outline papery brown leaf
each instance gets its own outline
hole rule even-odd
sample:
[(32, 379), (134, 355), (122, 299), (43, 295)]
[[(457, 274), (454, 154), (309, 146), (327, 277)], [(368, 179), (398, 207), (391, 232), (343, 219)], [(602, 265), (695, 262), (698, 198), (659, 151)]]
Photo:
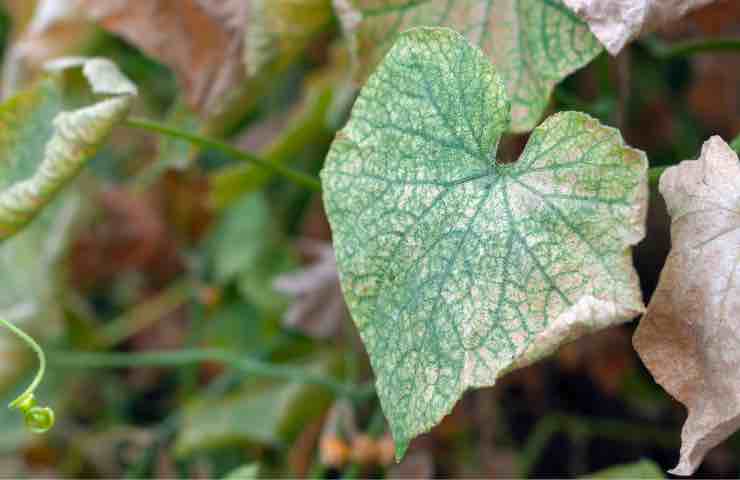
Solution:
[(678, 19), (687, 13), (710, 3), (715, 0), (564, 0), (565, 4), (589, 24), (590, 29), (612, 55), (619, 53), (626, 44), (641, 34), (655, 29), (662, 25)]
[(325, 338), (332, 336), (339, 330), (348, 314), (347, 310), (341, 291), (334, 252), (331, 244), (306, 240), (301, 243), (301, 249), (308, 255), (315, 258), (314, 263), (305, 269), (279, 276), (274, 282), (274, 286), (277, 291), (293, 296), (295, 300), (284, 316), (283, 324), (289, 327), (297, 329), (312, 337)]
[(671, 473), (690, 476), (697, 468), (707, 452), (740, 428), (740, 307), (740, 263), (740, 162), (737, 156), (721, 138), (715, 136), (704, 144), (700, 158), (668, 169), (660, 178), (660, 190), (666, 201), (671, 219), (672, 249), (661, 275), (658, 287), (634, 336), (633, 343), (641, 358), (657, 381), (672, 395), (688, 408), (688, 416), (682, 431), (681, 461)]
[(186, 93), (187, 99), (191, 106), (204, 113), (216, 113), (222, 105), (224, 98), (241, 79), (244, 72), (242, 61), (243, 40), (248, 6), (247, 1), (199, 0), (78, 0), (89, 16), (97, 21), (103, 28), (121, 36), (145, 52), (173, 69)]

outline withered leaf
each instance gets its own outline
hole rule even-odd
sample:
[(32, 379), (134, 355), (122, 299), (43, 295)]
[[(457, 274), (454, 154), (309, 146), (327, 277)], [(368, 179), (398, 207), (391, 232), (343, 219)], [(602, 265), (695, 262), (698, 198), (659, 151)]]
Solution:
[(588, 23), (591, 30), (612, 55), (619, 53), (625, 45), (643, 33), (653, 30), (662, 25), (678, 19), (690, 11), (708, 4), (715, 0), (563, 0), (566, 5)]
[(186, 93), (188, 103), (202, 112), (211, 113), (222, 107), (223, 97), (241, 80), (244, 70), (242, 65), (243, 27), (246, 22), (248, 1), (198, 0), (105, 0), (78, 0), (82, 8), (105, 29), (121, 36), (145, 52), (173, 69)]
[(671, 472), (680, 475), (690, 475), (696, 470), (707, 452), (740, 428), (740, 303), (740, 164), (738, 157), (720, 137), (715, 136), (704, 144), (700, 158), (668, 169), (660, 178), (660, 190), (666, 201), (671, 219), (672, 249), (662, 272), (657, 289), (633, 339), (636, 350), (658, 383), (688, 408), (688, 417), (683, 428), (680, 464)]

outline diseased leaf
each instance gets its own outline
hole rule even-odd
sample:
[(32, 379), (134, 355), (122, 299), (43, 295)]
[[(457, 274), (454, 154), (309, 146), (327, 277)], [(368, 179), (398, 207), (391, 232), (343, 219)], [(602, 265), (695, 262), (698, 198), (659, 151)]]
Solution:
[(51, 79), (39, 83), (33, 88), (11, 99), (0, 107), (0, 241), (16, 233), (31, 221), (80, 170), (92, 156), (114, 126), (126, 117), (132, 98), (136, 93), (136, 87), (121, 74), (111, 61), (100, 58), (89, 59), (69, 58), (52, 63), (49, 68), (54, 71), (81, 66), (93, 93), (105, 97), (93, 105), (71, 111), (64, 111), (59, 84)]
[(244, 28), (248, 14), (249, 2), (245, 0), (105, 0), (76, 0), (88, 16), (97, 21), (105, 29), (121, 36), (146, 53), (170, 67), (176, 74), (192, 107), (207, 114), (215, 113), (223, 107), (224, 98), (243, 77), (242, 59)]
[(624, 146), (619, 132), (582, 113), (568, 112), (553, 116), (535, 129), (518, 163), (496, 163), (498, 141), (509, 125), (509, 103), (502, 81), (482, 52), (452, 30), (422, 28), (403, 33), (357, 99), (348, 125), (337, 135), (322, 173), (325, 206), (330, 220), (344, 295), (370, 356), (377, 379), (377, 391), (395, 439), (399, 458), (412, 438), (438, 423), (467, 388), (493, 385), (501, 374), (547, 355), (560, 344), (594, 330), (631, 319), (644, 310), (637, 278), (632, 266), (630, 247), (643, 238), (646, 204), (646, 159), (644, 153)]
[(641, 34), (654, 30), (662, 25), (678, 19), (690, 11), (708, 4), (715, 0), (562, 0), (565, 4), (587, 22), (591, 30), (612, 55), (618, 54), (628, 42), (636, 38)]
[(512, 116), (511, 129), (518, 132), (531, 130), (540, 120), (547, 106), (553, 87), (568, 75), (589, 62), (601, 52), (601, 46), (588, 30), (587, 26), (563, 5), (559, 0), (334, 0), (345, 30), (354, 37), (361, 67), (360, 80), (365, 78), (392, 45), (399, 32), (415, 26), (440, 26), (449, 27), (461, 32), (473, 43), (479, 46), (493, 63), (503, 80), (512, 103)]
[(708, 451), (740, 428), (740, 329), (736, 316), (740, 308), (740, 264), (738, 258), (740, 242), (740, 164), (738, 157), (720, 137), (713, 137), (704, 144), (699, 160), (686, 161), (667, 170), (660, 178), (660, 192), (664, 196), (672, 222), (671, 227), (672, 249), (661, 274), (657, 289), (635, 334), (633, 343), (641, 358), (658, 383), (688, 408), (688, 417), (683, 428), (680, 464), (670, 472), (679, 475), (690, 475), (696, 470)]

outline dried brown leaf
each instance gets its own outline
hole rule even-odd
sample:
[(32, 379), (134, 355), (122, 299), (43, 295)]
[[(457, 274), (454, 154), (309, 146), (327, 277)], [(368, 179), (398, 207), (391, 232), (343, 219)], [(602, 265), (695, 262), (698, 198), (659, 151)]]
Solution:
[(612, 55), (619, 53), (625, 45), (642, 34), (655, 29), (662, 25), (678, 19), (690, 11), (708, 4), (715, 0), (564, 0), (565, 4), (588, 23), (591, 30)]
[(200, 0), (105, 0), (78, 0), (82, 8), (105, 29), (121, 36), (145, 52), (173, 69), (186, 93), (189, 104), (204, 113), (216, 113), (222, 106), (223, 99), (242, 78), (243, 26), (246, 22), (248, 1)]
[(683, 428), (680, 464), (671, 472), (680, 475), (690, 475), (695, 471), (708, 451), (740, 428), (740, 325), (737, 314), (740, 310), (740, 281), (738, 277), (740, 241), (740, 162), (737, 156), (721, 138), (715, 136), (705, 143), (700, 158), (695, 161), (686, 161), (667, 170), (661, 177), (660, 190), (666, 201), (671, 219), (672, 249), (661, 275), (659, 285), (633, 339), (636, 350), (657, 381), (672, 395), (688, 408), (688, 417)]

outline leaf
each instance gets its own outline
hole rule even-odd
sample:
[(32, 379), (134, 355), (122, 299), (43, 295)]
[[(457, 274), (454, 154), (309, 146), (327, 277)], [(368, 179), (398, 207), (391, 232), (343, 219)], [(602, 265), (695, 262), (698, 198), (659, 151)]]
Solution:
[(737, 156), (721, 138), (716, 136), (705, 142), (699, 160), (684, 162), (667, 170), (660, 178), (660, 192), (664, 196), (672, 222), (671, 226), (672, 248), (662, 272), (657, 289), (635, 334), (633, 343), (641, 358), (657, 382), (688, 408), (688, 417), (683, 428), (680, 464), (670, 472), (679, 475), (692, 475), (708, 451), (740, 428), (740, 378), (736, 373), (740, 364), (740, 328), (736, 316), (740, 294), (738, 254), (740, 250), (740, 189), (740, 164)]
[(251, 463), (243, 465), (232, 471), (223, 478), (226, 480), (238, 480), (243, 479), (248, 480), (257, 479), (259, 472), (259, 463)]
[(243, 78), (242, 58), (244, 30), (249, 4), (246, 0), (143, 0), (77, 0), (88, 16), (98, 22), (104, 29), (121, 36), (146, 53), (170, 67), (176, 74), (192, 107), (207, 114), (217, 113), (223, 106), (224, 98)]
[(497, 144), (509, 125), (509, 104), (502, 81), (482, 52), (452, 30), (423, 28), (404, 33), (362, 90), (348, 124), (333, 143), (322, 174), (325, 207), (331, 224), (344, 296), (369, 354), (377, 379), (377, 390), (401, 457), (411, 439), (439, 422), (466, 389), (492, 385), (505, 372), (534, 361), (553, 351), (560, 344), (594, 330), (631, 319), (644, 310), (637, 278), (632, 266), (630, 247), (643, 238), (647, 194), (645, 154), (624, 146), (618, 131), (604, 126), (585, 114), (568, 112), (552, 116), (534, 131), (517, 164), (496, 163)]
[(72, 180), (94, 153), (116, 124), (127, 116), (132, 97), (136, 94), (136, 87), (121, 74), (113, 63), (103, 58), (85, 59), (69, 58), (50, 64), (52, 72), (80, 66), (94, 94), (104, 96), (101, 100), (90, 106), (71, 111), (63, 111), (60, 86), (52, 80), (45, 81), (11, 99), (0, 107), (0, 202), (0, 241), (13, 235), (25, 226)]
[(628, 43), (642, 34), (656, 29), (661, 25), (669, 23), (678, 19), (690, 11), (708, 4), (715, 0), (563, 0), (565, 4), (587, 22), (591, 30), (594, 34), (612, 55), (618, 54), (624, 47)]
[(283, 325), (297, 329), (309, 336), (317, 338), (328, 338), (334, 336), (341, 328), (347, 315), (346, 307), (341, 292), (334, 251), (330, 244), (326, 244), (310, 240), (304, 240), (301, 245), (301, 249), (307, 254), (315, 257), (315, 261), (310, 266), (300, 270), (278, 276), (274, 282), (274, 287), (277, 291), (294, 297), (294, 301), (283, 318)]
[[(183, 416), (183, 425), (178, 434), (175, 447), (177, 455), (188, 455), (193, 451), (238, 443), (250, 442), (271, 445), (288, 443), (297, 436), (307, 423), (325, 411), (331, 403), (331, 395), (325, 388), (314, 385), (261, 380), (246, 385), (239, 390), (222, 398), (200, 398), (186, 406)], [(313, 374), (336, 375), (341, 369), (341, 356), (326, 353), (303, 359), (300, 364)]]
[(272, 215), (264, 195), (260, 192), (253, 192), (242, 196), (230, 209), (226, 210), (214, 228), (210, 237), (208, 248), (213, 266), (213, 271), (216, 281), (222, 284), (234, 282), (242, 296), (263, 310), (272, 313), (284, 305), (286, 299), (272, 287), (273, 279), (278, 275), (291, 270), (296, 265), (292, 251), (275, 229), (272, 220)]
[(361, 80), (368, 74), (392, 45), (399, 32), (415, 26), (445, 26), (464, 33), (469, 40), (479, 46), (494, 64), (502, 78), (512, 101), (512, 130), (518, 132), (528, 131), (537, 125), (547, 106), (553, 87), (568, 75), (588, 63), (601, 52), (601, 47), (586, 26), (557, 0), (334, 0), (345, 30), (356, 40), (359, 59), (362, 65)]
[(599, 479), (661, 479), (665, 478), (662, 469), (652, 461), (648, 460), (641, 460), (634, 463), (611, 467), (588, 475), (582, 478)]

